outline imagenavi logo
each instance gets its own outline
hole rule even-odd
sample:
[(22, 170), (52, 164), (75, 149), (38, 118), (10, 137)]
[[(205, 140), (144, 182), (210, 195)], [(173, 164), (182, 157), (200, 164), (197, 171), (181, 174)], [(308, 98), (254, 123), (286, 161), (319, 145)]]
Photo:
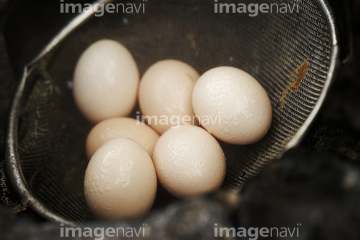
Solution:
[(76, 13), (80, 14), (84, 12), (92, 10), (95, 14), (96, 17), (100, 17), (104, 16), (105, 13), (109, 13), (111, 14), (115, 13), (128, 14), (132, 14), (145, 13), (145, 6), (148, 0), (143, 0), (142, 3), (137, 3), (139, 4), (127, 2), (113, 3), (109, 3), (105, 4), (103, 3), (95, 4), (87, 3), (83, 4), (79, 3), (66, 3), (65, 0), (60, 0), (60, 13)]
[(237, 237), (242, 239), (255, 240), (267, 238), (273, 239), (274, 238), (279, 239), (283, 239), (300, 238), (300, 228), (302, 225), (301, 223), (297, 223), (295, 227), (252, 227), (247, 228), (243, 227), (234, 228), (236, 227), (222, 227), (215, 223), (214, 226), (214, 238), (235, 238)]
[(294, 13), (299, 13), (299, 5), (296, 1), (292, 4), (288, 3), (260, 3), (262, 4), (256, 3), (243, 3), (240, 1), (236, 3), (232, 2), (232, 3), (221, 2), (221, 0), (214, 0), (214, 13), (219, 13), (236, 14), (234, 13), (243, 14), (247, 14), (251, 17), (255, 17), (259, 15), (259, 13), (266, 14), (279, 13), (283, 14)]

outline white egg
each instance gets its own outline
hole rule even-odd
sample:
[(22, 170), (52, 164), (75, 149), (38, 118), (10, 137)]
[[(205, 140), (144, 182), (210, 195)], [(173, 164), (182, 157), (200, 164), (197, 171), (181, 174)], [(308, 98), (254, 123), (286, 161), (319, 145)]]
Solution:
[(75, 100), (79, 108), (86, 118), (93, 122), (97, 122), (111, 117), (126, 116), (131, 112), (136, 102), (139, 79), (139, 73), (138, 68), (130, 52), (124, 46), (117, 42), (112, 40), (101, 40), (91, 45), (82, 55), (78, 61), (75, 71), (74, 78), (74, 94)]
[(110, 141), (101, 146), (95, 153), (89, 162), (86, 172), (84, 182), (84, 192), (87, 205), (95, 217), (105, 219), (133, 218), (141, 216), (148, 212), (152, 206), (156, 195), (157, 181), (155, 169), (151, 158), (139, 144), (132, 140), (124, 138), (118, 138)]
[(195, 113), (199, 118), (200, 124), (213, 135), (223, 141), (233, 144), (250, 144), (259, 140), (265, 136), (270, 127), (272, 119), (272, 109), (270, 100), (266, 92), (259, 82), (249, 74), (239, 69), (232, 67), (218, 67), (205, 72), (198, 80), (194, 88), (192, 98), (193, 108)]
[(149, 125), (161, 134), (168, 130), (171, 126), (175, 126), (183, 124), (193, 124), (197, 122), (193, 111), (191, 98), (194, 85), (199, 76), (196, 70), (186, 63), (176, 60), (162, 60), (152, 65), (145, 73), (140, 82), (139, 95), (139, 102), (141, 110)]
[(113, 118), (102, 121), (95, 125), (88, 135), (86, 143), (86, 148), (88, 157), (91, 158), (98, 148), (107, 142), (113, 139), (120, 138), (128, 138), (133, 140), (140, 144), (152, 158), (154, 148), (159, 136), (153, 129), (144, 123), (137, 120), (125, 117), (121, 117), (119, 118)]
[(199, 127), (191, 125), (182, 125), (177, 128), (172, 128), (165, 132), (159, 139), (154, 149), (153, 159), (160, 183), (173, 195), (179, 197), (188, 197), (206, 193), (218, 189), (221, 185), (224, 179), (226, 168), (225, 156), (219, 144), (214, 137), (205, 130)]

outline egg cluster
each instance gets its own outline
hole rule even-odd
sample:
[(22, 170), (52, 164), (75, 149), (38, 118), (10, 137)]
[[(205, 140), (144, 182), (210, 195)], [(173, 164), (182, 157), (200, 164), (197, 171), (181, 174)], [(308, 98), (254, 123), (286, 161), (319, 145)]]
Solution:
[[(249, 144), (258, 141), (269, 131), (272, 115), (271, 103), (265, 90), (250, 74), (233, 67), (218, 67), (211, 69), (200, 76), (196, 70), (186, 63), (176, 60), (162, 60), (150, 66), (141, 79), (137, 65), (131, 53), (121, 44), (112, 40), (101, 40), (91, 45), (82, 55), (78, 61), (74, 76), (74, 96), (76, 104), (87, 119), (96, 124), (87, 136), (86, 149), (89, 161), (84, 180), (84, 193), (87, 204), (94, 216), (105, 219), (138, 217), (148, 212), (154, 202), (157, 189), (157, 179), (168, 192), (177, 197), (188, 197), (205, 193), (218, 189), (224, 180), (226, 169), (225, 156), (216, 138), (230, 144)], [(132, 112), (137, 100), (147, 123), (126, 117)], [(174, 122), (173, 119), (181, 119), (185, 121)]]

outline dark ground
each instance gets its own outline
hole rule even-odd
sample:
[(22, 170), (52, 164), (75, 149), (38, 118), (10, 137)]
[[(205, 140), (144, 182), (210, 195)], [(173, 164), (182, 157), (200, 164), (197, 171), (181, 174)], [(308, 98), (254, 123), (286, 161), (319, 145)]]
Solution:
[[(151, 216), (146, 219), (155, 229), (149, 236), (160, 239), (213, 239), (213, 233), (205, 230), (213, 228), (214, 220), (221, 226), (231, 226), (256, 227), (296, 226), (301, 223), (299, 239), (317, 240), (346, 239), (360, 239), (360, 94), (360, 1), (350, 1), (351, 25), (354, 47), (351, 61), (345, 65), (333, 85), (320, 113), (300, 146), (287, 153), (281, 160), (273, 162), (255, 179), (245, 185), (240, 204), (229, 204), (238, 199), (233, 196), (223, 196), (219, 194), (202, 199), (185, 202), (171, 207), (160, 214)], [(45, 32), (32, 32), (32, 36), (23, 44), (6, 52), (4, 38), (0, 35), (0, 203), (5, 206), (0, 206), (0, 239), (51, 239), (59, 239), (59, 225), (44, 222), (38, 223), (13, 214), (7, 209), (19, 203), (19, 199), (14, 195), (3, 168), (5, 134), (9, 108), (22, 67), (40, 49), (32, 46), (43, 46), (62, 23), (51, 22), (52, 16), (45, 16), (50, 19), (47, 24), (55, 27)], [(23, 16), (27, 14), (26, 7), (17, 8), (16, 4), (5, 6), (6, 1), (0, 0), (0, 16), (4, 19), (9, 11), (14, 8)], [(26, 32), (14, 33), (17, 38), (27, 38)], [(17, 49), (20, 54), (9, 59), (8, 55), (14, 54), (13, 49)], [(29, 18), (30, 23), (36, 26), (36, 20)], [(44, 5), (44, 1), (33, 1), (32, 5), (40, 2)], [(209, 216), (205, 219), (199, 218), (204, 215)], [(116, 225), (126, 226), (124, 222)], [(24, 213), (31, 217), (33, 213)], [(228, 204), (221, 204), (224, 200)], [(338, 3), (338, 7), (343, 5)]]

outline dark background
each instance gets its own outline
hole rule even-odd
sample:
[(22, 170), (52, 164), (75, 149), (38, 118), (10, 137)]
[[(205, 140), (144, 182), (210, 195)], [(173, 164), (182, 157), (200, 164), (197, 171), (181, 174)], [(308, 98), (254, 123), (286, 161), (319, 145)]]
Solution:
[[(360, 1), (356, 0), (335, 1), (329, 1), (333, 4), (342, 38), (341, 43), (341, 53), (344, 64), (328, 95), (320, 113), (300, 146), (286, 154), (282, 159), (271, 164), (256, 178), (246, 185), (243, 193), (242, 200), (229, 210), (229, 199), (216, 196), (209, 196), (196, 202), (190, 201), (173, 206), (176, 211), (173, 215), (162, 214), (148, 220), (150, 222), (157, 222), (156, 218), (172, 218), (174, 223), (190, 224), (183, 221), (186, 210), (195, 212), (201, 210), (210, 212), (208, 222), (213, 218), (237, 226), (276, 226), (302, 223), (301, 239), (360, 239), (360, 35)], [(46, 239), (50, 236), (58, 236), (57, 227), (45, 222), (30, 211), (25, 211), (17, 216), (10, 212), (19, 205), (19, 198), (15, 195), (4, 170), (4, 152), (9, 108), (24, 65), (32, 59), (60, 28), (66, 24), (73, 16), (69, 14), (59, 17), (58, 1), (39, 0), (29, 1), (16, 0), (12, 1), (0, 0), (0, 175), (0, 238), (16, 239), (31, 236), (35, 239)], [(192, 232), (176, 231), (176, 225), (166, 226), (158, 225), (160, 236), (170, 236), (174, 239), (201, 239), (202, 227), (193, 222), (191, 226)], [(351, 60), (345, 61), (351, 52)], [(194, 204), (198, 207), (194, 211)], [(219, 204), (213, 207), (214, 202)]]

